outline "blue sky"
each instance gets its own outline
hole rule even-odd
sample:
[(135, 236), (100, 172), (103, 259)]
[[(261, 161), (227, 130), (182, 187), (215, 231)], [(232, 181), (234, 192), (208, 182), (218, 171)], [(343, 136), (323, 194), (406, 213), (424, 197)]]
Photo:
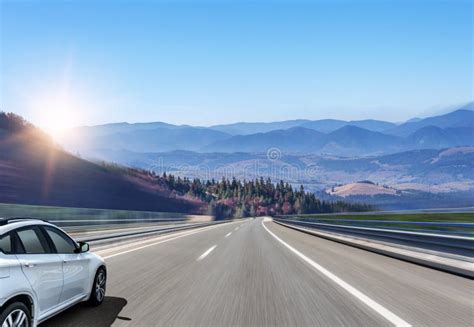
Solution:
[(473, 97), (473, 5), (471, 1), (259, 1), (249, 2), (227, 1), (214, 2), (158, 1), (1, 1), (1, 110), (19, 113), (40, 126), (95, 124), (122, 121), (158, 121), (203, 125), (240, 121), (271, 121), (298, 118), (316, 119), (323, 118), (358, 119), (372, 118), (400, 121), (422, 114), (434, 113), (448, 106), (470, 101)]

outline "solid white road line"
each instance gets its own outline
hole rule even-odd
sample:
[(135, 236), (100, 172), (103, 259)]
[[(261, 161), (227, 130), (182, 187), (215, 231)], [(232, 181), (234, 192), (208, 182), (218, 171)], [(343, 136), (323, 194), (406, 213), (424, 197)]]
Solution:
[[(209, 230), (220, 227), (227, 224), (220, 224), (201, 228), (195, 230), (187, 231), (179, 233), (172, 235), (168, 235), (160, 236), (160, 241), (155, 242), (151, 243), (147, 242), (146, 245), (135, 247), (116, 253), (109, 255), (104, 255), (102, 259), (107, 259), (128, 253), (146, 248), (152, 246), (164, 243), (184, 237), (191, 235)], [(137, 243), (132, 243), (134, 244), (129, 244), (118, 246), (118, 248), (131, 247), (129, 246), (137, 245)], [(110, 247), (112, 248), (108, 248), (101, 250), (104, 252), (114, 251), (114, 247)], [(100, 255), (100, 251), (97, 251), (98, 253)]]
[(198, 256), (197, 261), (199, 261), (203, 259), (211, 253), (217, 246), (218, 245), (215, 245), (213, 246), (206, 251), (199, 257)]
[(231, 232), (230, 232), (225, 235), (226, 239), (228, 237), (233, 233)]
[(329, 271), (285, 242), (268, 229), (262, 220), (261, 223), (265, 230), (272, 236), (291, 251), (307, 263), (320, 272), (361, 301), (396, 326), (411, 326), (410, 324), (399, 317), (361, 292)]
[(163, 240), (147, 244), (143, 246), (136, 247), (131, 249), (105, 256), (102, 258), (107, 259), (117, 256), (139, 250), (152, 246), (164, 243), (181, 238), (190, 235), (194, 234), (199, 232), (195, 231), (197, 232), (179, 234), (179, 236), (177, 236)]

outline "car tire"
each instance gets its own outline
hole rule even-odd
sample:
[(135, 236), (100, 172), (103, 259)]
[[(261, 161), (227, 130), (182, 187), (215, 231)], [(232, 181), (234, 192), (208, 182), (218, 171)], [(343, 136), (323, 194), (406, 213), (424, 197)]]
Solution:
[(88, 304), (92, 306), (97, 306), (101, 304), (104, 300), (105, 299), (106, 283), (107, 276), (106, 271), (104, 267), (100, 267), (97, 271), (95, 275), (89, 300), (88, 299)]
[[(2, 326), (7, 322), (6, 326), (30, 327), (32, 322), (31, 313), (28, 307), (24, 303), (20, 302), (14, 302), (6, 307), (0, 314), (0, 326)], [(17, 320), (21, 320), (20, 324), (14, 324), (19, 322)], [(8, 322), (10, 319), (11, 323), (9, 325)]]

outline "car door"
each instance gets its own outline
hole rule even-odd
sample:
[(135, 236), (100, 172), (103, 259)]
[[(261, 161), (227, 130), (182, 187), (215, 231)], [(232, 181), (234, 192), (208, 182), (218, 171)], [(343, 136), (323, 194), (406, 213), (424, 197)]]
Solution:
[(77, 244), (66, 234), (57, 228), (49, 226), (42, 226), (47, 236), (50, 240), (56, 251), (62, 260), (64, 284), (62, 293), (60, 299), (60, 303), (65, 302), (81, 295), (88, 294), (90, 291), (89, 279), (90, 281), (89, 262), (87, 254), (83, 253), (77, 253)]
[(22, 269), (32, 288), (38, 300), (39, 312), (40, 316), (58, 305), (63, 286), (63, 278), (62, 261), (58, 254), (54, 253), (43, 233), (38, 226), (29, 226), (15, 230), (19, 248), (16, 255), (21, 265)]

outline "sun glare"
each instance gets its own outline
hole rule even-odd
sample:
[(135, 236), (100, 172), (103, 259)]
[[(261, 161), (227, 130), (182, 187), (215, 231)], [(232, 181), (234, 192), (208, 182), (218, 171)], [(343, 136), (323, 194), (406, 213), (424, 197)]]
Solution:
[(47, 133), (51, 135), (54, 139), (59, 140), (67, 134), (67, 129), (72, 126), (73, 120), (71, 116), (67, 113), (54, 111), (55, 112), (46, 113), (45, 121), (42, 127)]
[(67, 137), (68, 129), (78, 124), (78, 104), (73, 102), (69, 97), (60, 96), (62, 97), (51, 98), (51, 100), (42, 102), (41, 109), (39, 113), (39, 127), (52, 136), (56, 141), (60, 141), (65, 137)]

